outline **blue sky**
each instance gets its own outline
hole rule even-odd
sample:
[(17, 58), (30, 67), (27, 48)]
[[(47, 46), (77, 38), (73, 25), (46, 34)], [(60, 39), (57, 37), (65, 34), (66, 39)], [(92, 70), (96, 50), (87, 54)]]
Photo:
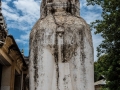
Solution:
[[(40, 4), (41, 0), (2, 0), (2, 12), (5, 18), (5, 22), (6, 21), (9, 34), (13, 35), (20, 49), (20, 50), (24, 49), (24, 55), (27, 56), (29, 55), (29, 34), (36, 21), (40, 18)], [(81, 17), (85, 19), (88, 24), (89, 24), (97, 19), (101, 19), (101, 11), (102, 11), (101, 7), (97, 6), (98, 5), (94, 6), (90, 6), (92, 5), (88, 6), (85, 4), (87, 4), (86, 0), (80, 0), (80, 11)], [(94, 59), (95, 61), (97, 60), (96, 53), (97, 55), (96, 48), (100, 43), (101, 43), (102, 39), (100, 35), (94, 35), (94, 31), (93, 29), (92, 33), (94, 48)]]

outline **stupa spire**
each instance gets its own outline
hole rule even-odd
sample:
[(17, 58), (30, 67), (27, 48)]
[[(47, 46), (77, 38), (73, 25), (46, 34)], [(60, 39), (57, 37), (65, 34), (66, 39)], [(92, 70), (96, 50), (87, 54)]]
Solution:
[[(4, 19), (2, 12), (2, 4), (1, 0), (0, 1), (0, 41), (5, 42), (5, 39), (7, 35), (7, 26)], [(0, 47), (4, 44), (0, 42)]]
[(1, 11), (1, 0), (0, 1), (0, 13)]

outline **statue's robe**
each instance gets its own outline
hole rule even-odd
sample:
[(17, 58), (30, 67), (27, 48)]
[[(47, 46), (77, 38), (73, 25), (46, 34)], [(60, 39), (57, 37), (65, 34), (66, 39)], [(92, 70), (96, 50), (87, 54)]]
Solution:
[(30, 62), (29, 64), (30, 90), (94, 90), (94, 84), (93, 61), (94, 63), (93, 56), (93, 48), (91, 34), (89, 27), (84, 20), (80, 17), (78, 17), (66, 14), (67, 15), (53, 15), (51, 14), (42, 19), (39, 19), (33, 28), (30, 34)]

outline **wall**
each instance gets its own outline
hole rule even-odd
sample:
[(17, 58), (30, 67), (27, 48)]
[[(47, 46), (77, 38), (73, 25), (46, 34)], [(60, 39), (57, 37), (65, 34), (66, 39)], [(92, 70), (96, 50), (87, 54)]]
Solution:
[(11, 72), (11, 66), (3, 66), (2, 71), (2, 79), (1, 86), (1, 90), (10, 90), (10, 86)]
[(1, 85), (2, 73), (2, 65), (0, 63), (0, 90), (1, 90)]

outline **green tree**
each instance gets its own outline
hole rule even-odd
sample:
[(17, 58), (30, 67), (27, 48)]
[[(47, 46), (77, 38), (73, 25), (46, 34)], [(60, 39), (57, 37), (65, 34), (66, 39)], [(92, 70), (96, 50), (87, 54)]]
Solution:
[(107, 60), (108, 63), (109, 61), (109, 66), (106, 67), (108, 67), (106, 80), (108, 81), (107, 83), (107, 87), (111, 90), (120, 90), (120, 0), (86, 0), (88, 1), (88, 5), (94, 5), (96, 4), (101, 6), (102, 8), (102, 15), (101, 15), (103, 19), (101, 20), (96, 20), (96, 21), (92, 23), (92, 27), (96, 29), (95, 34), (101, 34), (101, 35), (104, 39), (97, 49), (98, 53), (98, 57), (99, 56), (103, 53), (108, 55)]
[(103, 77), (106, 78), (108, 73), (107, 74), (108, 67), (110, 64), (107, 59), (108, 57), (108, 55), (103, 55), (99, 57), (98, 61), (94, 62), (94, 70), (95, 82), (98, 81), (101, 76), (105, 76)]

